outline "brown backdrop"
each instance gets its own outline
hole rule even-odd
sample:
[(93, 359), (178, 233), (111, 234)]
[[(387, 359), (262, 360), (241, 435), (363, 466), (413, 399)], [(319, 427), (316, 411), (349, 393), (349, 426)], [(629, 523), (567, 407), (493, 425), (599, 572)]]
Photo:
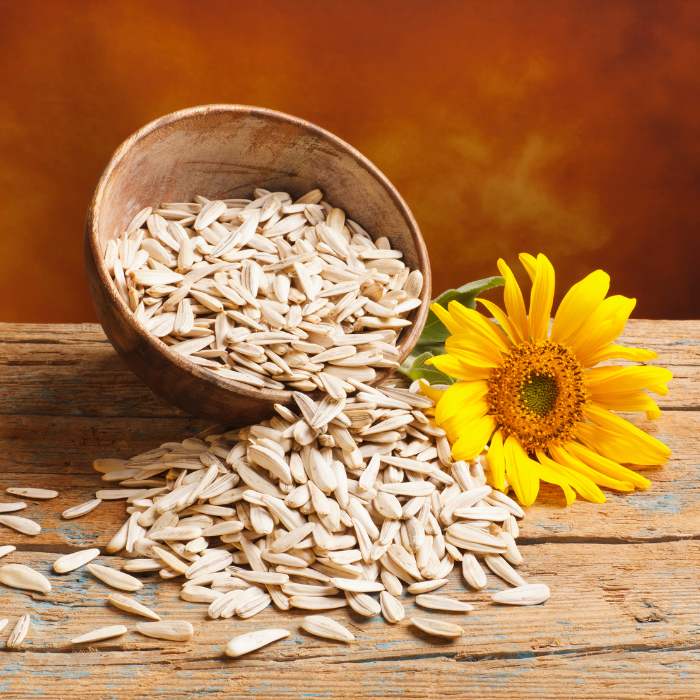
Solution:
[(613, 292), (638, 298), (636, 317), (697, 319), (699, 310), (695, 271), (700, 247), (700, 2), (627, 0), (474, 1), (372, 2), (125, 0), (0, 0), (0, 185), (2, 189), (2, 227), (0, 235), (0, 321), (71, 322), (95, 320), (83, 273), (82, 240), (85, 209), (99, 172), (118, 144), (149, 120), (187, 106), (221, 102), (251, 104), (277, 109), (311, 120), (353, 144), (383, 170), (408, 201), (428, 241), (437, 292), (495, 272), (499, 255), (514, 263), (519, 251), (544, 252), (555, 262), (559, 291), (599, 266), (613, 275)]

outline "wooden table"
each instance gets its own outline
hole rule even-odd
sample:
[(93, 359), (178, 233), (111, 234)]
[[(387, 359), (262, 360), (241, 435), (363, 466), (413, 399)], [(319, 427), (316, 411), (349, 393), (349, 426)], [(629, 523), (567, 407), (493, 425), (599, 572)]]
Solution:
[[(596, 505), (581, 501), (566, 509), (557, 490), (547, 490), (545, 500), (529, 509), (518, 540), (526, 560), (520, 569), (525, 579), (549, 584), (553, 596), (543, 607), (507, 608), (490, 604), (490, 594), (504, 585), (492, 576), (485, 591), (466, 591), (456, 570), (446, 591), (476, 607), (462, 622), (468, 634), (454, 644), (426, 638), (407, 623), (394, 626), (338, 610), (334, 616), (350, 625), (358, 640), (353, 646), (324, 642), (299, 633), (300, 612), (282, 614), (270, 608), (250, 620), (208, 620), (203, 606), (180, 600), (177, 580), (155, 584), (154, 577), (137, 596), (160, 613), (193, 622), (197, 631), (190, 643), (163, 642), (133, 634), (74, 650), (69, 640), (93, 628), (122, 623), (133, 629), (136, 619), (104, 603), (110, 591), (83, 569), (60, 577), (50, 570), (56, 557), (77, 548), (104, 546), (124, 518), (124, 502), (106, 502), (88, 516), (66, 522), (59, 517), (64, 508), (89, 500), (102, 483), (90, 463), (98, 456), (126, 457), (173, 439), (182, 439), (207, 427), (202, 421), (184, 415), (154, 395), (126, 370), (96, 325), (0, 325), (0, 411), (1, 415), (0, 488), (28, 486), (58, 489), (61, 495), (51, 502), (32, 502), (22, 514), (41, 522), (43, 530), (37, 538), (20, 535), (0, 526), (0, 544), (18, 545), (1, 563), (27, 563), (50, 575), (54, 588), (47, 596), (0, 587), (0, 617), (11, 621), (0, 635), (0, 698), (57, 698), (361, 698), (592, 698), (700, 698), (700, 488), (698, 450), (700, 419), (700, 321), (631, 321), (622, 340), (629, 344), (653, 348), (675, 375), (669, 395), (659, 399), (663, 416), (653, 423), (634, 416), (633, 422), (669, 444), (674, 458), (664, 468), (646, 470), (654, 484), (645, 492), (609, 496), (606, 504)], [(294, 633), (282, 642), (237, 660), (225, 658), (222, 648), (231, 637), (258, 627), (287, 627)], [(12, 624), (28, 611), (34, 623), (20, 651), (3, 648)], [(415, 607), (406, 602), (409, 617)]]

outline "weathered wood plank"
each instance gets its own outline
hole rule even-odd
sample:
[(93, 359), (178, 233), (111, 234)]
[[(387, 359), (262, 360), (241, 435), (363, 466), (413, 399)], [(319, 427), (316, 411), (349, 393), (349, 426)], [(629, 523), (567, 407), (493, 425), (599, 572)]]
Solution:
[[(94, 418), (67, 416), (0, 416), (0, 489), (32, 483), (59, 490), (62, 496), (54, 504), (32, 508), (38, 520), (54, 538), (50, 543), (83, 542), (80, 532), (85, 522), (87, 540), (92, 541), (94, 531), (98, 531), (98, 547), (107, 543), (115, 512), (111, 506), (103, 519), (102, 507), (83, 519), (66, 524), (55, 516), (66, 508), (94, 497), (94, 492), (104, 485), (91, 465), (96, 457), (129, 457), (173, 439), (181, 440), (207, 427), (204, 422), (189, 418)], [(684, 537), (700, 537), (700, 411), (665, 411), (657, 421), (650, 422), (638, 416), (628, 416), (633, 422), (669, 444), (673, 451), (673, 460), (663, 467), (643, 471), (653, 481), (650, 489), (627, 494), (606, 491), (607, 503), (598, 505), (579, 500), (566, 509), (560, 489), (543, 485), (543, 498), (530, 508), (522, 526), (522, 538), (549, 542), (558, 538), (632, 540)]]
[(556, 656), (533, 656), (525, 654), (515, 658), (472, 659), (439, 652), (403, 661), (329, 664), (322, 660), (309, 660), (303, 663), (281, 663), (277, 660), (190, 662), (186, 656), (180, 660), (156, 660), (147, 668), (123, 664), (103, 665), (105, 653), (80, 653), (81, 665), (73, 668), (75, 654), (27, 654), (28, 666), (9, 665), (0, 680), (0, 691), (6, 700), (26, 700), (39, 692), (44, 699), (115, 700), (122, 697), (131, 700), (196, 700), (207, 698), (222, 700), (278, 700), (282, 698), (407, 698), (413, 700), (439, 700), (443, 698), (525, 700), (655, 700), (662, 697), (674, 700), (696, 700), (700, 695), (700, 652), (664, 650), (654, 652), (652, 664), (648, 652), (604, 652), (597, 654), (579, 653)]
[[(93, 644), (78, 656), (70, 654), (70, 639), (91, 629), (113, 624), (124, 624), (132, 630), (137, 619), (104, 603), (111, 590), (82, 569), (60, 577), (50, 572), (55, 555), (32, 552), (14, 552), (3, 561), (30, 564), (50, 577), (55, 588), (46, 596), (4, 589), (0, 598), (0, 617), (15, 618), (31, 610), (34, 624), (22, 650), (12, 652), (11, 667), (35, 677), (68, 676), (73, 665), (95, 664), (95, 673), (86, 673), (75, 687), (109, 678), (113, 684), (127, 668), (137, 679), (130, 688), (176, 696), (181, 682), (175, 675), (168, 679), (164, 667), (177, 668), (194, 675), (208, 692), (226, 691), (229, 698), (246, 691), (270, 697), (295, 692), (331, 694), (337, 697), (367, 697), (400, 694), (409, 697), (483, 697), (493, 680), (485, 669), (490, 669), (511, 692), (523, 675), (547, 697), (573, 697), (570, 690), (553, 688), (567, 667), (572, 675), (590, 678), (600, 697), (633, 697), (610, 693), (602, 667), (612, 671), (614, 658), (632, 660), (637, 652), (696, 651), (700, 601), (697, 595), (700, 542), (678, 542), (635, 545), (548, 544), (527, 546), (521, 572), (527, 580), (547, 582), (554, 594), (545, 605), (528, 608), (506, 608), (489, 603), (490, 593), (505, 586), (491, 574), (485, 591), (466, 591), (455, 571), (443, 592), (474, 604), (476, 609), (467, 615), (427, 612), (415, 607), (412, 596), (404, 595), (407, 616), (422, 614), (460, 622), (468, 634), (456, 643), (429, 639), (405, 621), (394, 627), (377, 618), (367, 620), (343, 609), (329, 614), (349, 627), (358, 639), (353, 645), (329, 644), (300, 632), (298, 623), (304, 612), (283, 613), (270, 608), (249, 620), (207, 620), (205, 606), (179, 600), (177, 581), (155, 583), (156, 577), (145, 577), (146, 587), (134, 596), (170, 619), (189, 619), (197, 630), (191, 642), (180, 644), (144, 638), (133, 631), (123, 637)], [(237, 661), (223, 658), (223, 646), (232, 636), (270, 625), (292, 630), (290, 638)], [(643, 697), (645, 681), (649, 690), (659, 690), (662, 677), (643, 673), (635, 697)], [(362, 681), (344, 694), (353, 666), (361, 671)], [(311, 684), (301, 692), (298, 673), (303, 670)], [(142, 679), (155, 675), (158, 683), (142, 685)], [(700, 683), (700, 668), (686, 678)], [(551, 684), (546, 680), (547, 668), (554, 672)], [(216, 670), (228, 672), (229, 683)], [(103, 564), (119, 560), (104, 557)]]
[[(543, 607), (506, 609), (489, 604), (489, 593), (504, 586), (490, 574), (487, 590), (477, 593), (465, 590), (456, 571), (444, 591), (477, 607), (461, 620), (467, 633), (457, 644), (430, 640), (407, 624), (392, 626), (340, 610), (330, 614), (352, 627), (359, 640), (351, 647), (314, 640), (298, 630), (301, 612), (283, 613), (270, 609), (251, 620), (206, 621), (205, 606), (180, 601), (177, 580), (157, 584), (152, 576), (137, 596), (167, 617), (190, 619), (198, 630), (194, 640), (182, 645), (143, 638), (134, 633), (75, 652), (68, 640), (86, 631), (120, 621), (132, 628), (137, 620), (103, 603), (110, 591), (84, 570), (59, 577), (47, 598), (0, 587), (0, 616), (15, 621), (26, 609), (33, 611), (34, 624), (24, 648), (0, 656), (0, 692), (3, 698), (93, 698), (294, 697), (523, 698), (693, 698), (700, 698), (700, 616), (699, 577), (700, 531), (698, 438), (700, 425), (700, 322), (631, 321), (621, 341), (656, 350), (661, 357), (652, 363), (670, 367), (676, 376), (659, 421), (631, 420), (672, 446), (674, 458), (665, 468), (646, 470), (654, 485), (644, 493), (610, 494), (604, 506), (578, 502), (566, 510), (556, 489), (545, 489), (545, 499), (527, 511), (519, 540), (525, 559), (521, 572), (527, 580), (547, 582), (554, 595)], [(59, 553), (87, 546), (104, 546), (125, 516), (123, 502), (103, 503), (96, 511), (76, 521), (61, 521), (60, 512), (89, 498), (104, 485), (90, 465), (96, 456), (127, 456), (200, 431), (206, 424), (169, 407), (126, 371), (97, 325), (47, 326), (0, 324), (0, 491), (12, 485), (57, 488), (61, 494), (54, 501), (32, 503), (22, 514), (40, 521), (45, 530), (35, 539), (0, 528), (0, 544), (13, 543), (21, 549), (1, 561), (30, 563), (46, 573)], [(285, 641), (236, 661), (222, 656), (223, 645), (235, 634), (271, 625), (286, 626), (294, 633)], [(6, 641), (10, 625), (0, 635)]]

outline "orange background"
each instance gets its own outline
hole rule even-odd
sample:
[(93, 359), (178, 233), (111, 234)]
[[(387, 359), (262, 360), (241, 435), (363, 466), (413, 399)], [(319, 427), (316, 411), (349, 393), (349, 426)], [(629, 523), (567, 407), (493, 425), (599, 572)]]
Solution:
[(84, 278), (82, 248), (84, 217), (93, 186), (110, 154), (127, 136), (152, 119), (183, 107), (220, 102), (251, 104), (280, 110), (308, 119), (339, 135), (369, 157), (400, 190), (417, 218), (429, 247), (437, 292), (494, 273), (499, 255), (515, 265), (517, 252), (545, 252), (555, 264), (559, 292), (598, 266), (612, 274), (612, 292), (636, 297), (638, 318), (698, 318), (697, 268), (700, 237), (700, 2), (621, 0), (429, 1), (183, 1), (0, 0), (0, 179), (3, 212), (0, 239), (0, 321), (73, 322), (96, 320)]

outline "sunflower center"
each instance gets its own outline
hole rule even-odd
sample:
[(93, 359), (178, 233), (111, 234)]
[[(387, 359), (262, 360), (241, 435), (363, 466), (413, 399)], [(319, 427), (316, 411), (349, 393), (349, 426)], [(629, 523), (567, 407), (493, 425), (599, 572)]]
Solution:
[(572, 350), (564, 345), (545, 340), (518, 344), (503, 358), (503, 363), (493, 371), (488, 381), (487, 400), (491, 414), (496, 418), (505, 438), (513, 434), (528, 452), (566, 443), (572, 439), (578, 423), (584, 420), (583, 410), (588, 402), (585, 372)]
[(545, 416), (554, 408), (559, 391), (556, 379), (546, 374), (538, 373), (533, 372), (526, 378), (521, 387), (519, 403), (522, 408), (530, 411), (536, 414), (541, 418)]

